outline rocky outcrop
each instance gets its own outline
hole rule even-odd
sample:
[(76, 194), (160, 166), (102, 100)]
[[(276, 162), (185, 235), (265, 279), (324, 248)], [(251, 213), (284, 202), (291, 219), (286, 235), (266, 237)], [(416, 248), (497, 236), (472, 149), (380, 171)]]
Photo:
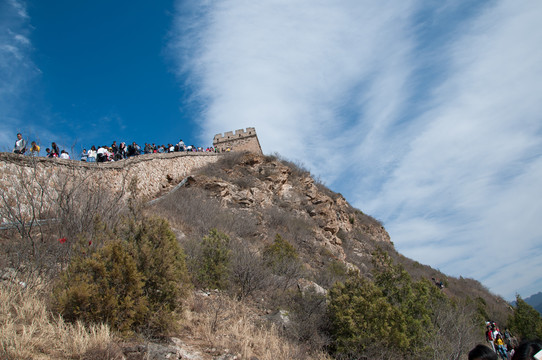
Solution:
[[(324, 246), (338, 259), (345, 260), (346, 258), (341, 237), (346, 234), (360, 232), (373, 241), (390, 243), (390, 237), (380, 223), (351, 207), (342, 195), (333, 192), (321, 185), (317, 184), (308, 172), (295, 169), (279, 160), (255, 154), (246, 154), (238, 164), (219, 173), (208, 174), (205, 171), (201, 174), (196, 173), (191, 180), (190, 186), (195, 186), (204, 190), (211, 196), (219, 199), (224, 207), (241, 208), (257, 211), (275, 206), (279, 206), (286, 211), (290, 212), (292, 216), (304, 219), (314, 224), (312, 241), (315, 245)], [(359, 221), (362, 216), (367, 221)], [(358, 249), (361, 254), (364, 249)]]
[(129, 360), (149, 359), (150, 360), (178, 360), (182, 359), (197, 360), (203, 360), (204, 358), (200, 351), (195, 350), (188, 346), (179, 339), (174, 337), (172, 338), (167, 338), (163, 343), (149, 342), (144, 344), (128, 345), (123, 346), (124, 359)]

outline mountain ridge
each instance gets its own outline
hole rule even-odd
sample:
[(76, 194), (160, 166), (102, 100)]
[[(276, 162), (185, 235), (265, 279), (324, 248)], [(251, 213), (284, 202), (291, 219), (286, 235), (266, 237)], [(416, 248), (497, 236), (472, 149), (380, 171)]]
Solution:
[(538, 293), (532, 295), (524, 299), (525, 302), (530, 305), (536, 310), (540, 313), (542, 314), (542, 292), (538, 292)]

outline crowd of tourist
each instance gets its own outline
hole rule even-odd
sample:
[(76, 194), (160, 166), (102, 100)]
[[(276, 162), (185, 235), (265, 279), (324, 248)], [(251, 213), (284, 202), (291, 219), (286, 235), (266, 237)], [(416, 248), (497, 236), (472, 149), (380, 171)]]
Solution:
[(542, 360), (542, 341), (538, 340), (529, 340), (523, 342), (517, 346), (514, 345), (510, 351), (504, 352), (499, 352), (494, 347), (495, 345), (491, 348), (485, 345), (479, 344), (468, 353), (468, 360), (499, 360), (499, 355), (501, 359), (516, 360)]
[(127, 146), (125, 142), (121, 142), (118, 146), (116, 140), (109, 146), (104, 145), (97, 148), (93, 145), (88, 151), (84, 148), (81, 156), (81, 160), (91, 162), (99, 162), (116, 161), (144, 154), (182, 152), (219, 152), (216, 147), (206, 147), (208, 148), (197, 147), (193, 145), (185, 145), (182, 139), (176, 144), (160, 145), (145, 143), (144, 147), (139, 146), (136, 142), (131, 142), (133, 143)]
[(498, 360), (499, 358), (503, 360), (542, 360), (542, 342), (537, 340), (524, 342), (520, 345), (507, 328), (501, 331), (495, 322), (487, 321), (485, 335), (488, 346), (480, 344), (470, 351), (468, 358), (470, 360)]
[(486, 321), (486, 340), (489, 344), (494, 352), (495, 352), (504, 360), (508, 360), (508, 353), (514, 351), (514, 344), (512, 336), (506, 327), (502, 333), (496, 323), (491, 321)]
[[(115, 141), (109, 146), (105, 145), (96, 147), (95, 145), (91, 146), (89, 150), (83, 149), (80, 158), (81, 161), (92, 162), (101, 162), (116, 161), (144, 154), (182, 152), (220, 152), (217, 147), (197, 147), (193, 145), (186, 145), (182, 139), (177, 144), (159, 145), (147, 143), (142, 147), (135, 142), (126, 146), (125, 141), (117, 145), (117, 141)], [(19, 132), (13, 149), (13, 153), (22, 154), (29, 153), (36, 156), (40, 156), (40, 146), (33, 140), (29, 149), (27, 143)], [(51, 147), (45, 149), (45, 156), (51, 158), (72, 159), (66, 150), (60, 150), (58, 145), (53, 141)]]

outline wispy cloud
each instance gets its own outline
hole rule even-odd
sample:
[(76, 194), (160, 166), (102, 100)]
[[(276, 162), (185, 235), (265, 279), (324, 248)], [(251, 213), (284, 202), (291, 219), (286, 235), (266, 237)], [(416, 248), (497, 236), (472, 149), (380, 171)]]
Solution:
[[(215, 132), (255, 125), (260, 134), (262, 146), (269, 152), (279, 151), (287, 155), (301, 158), (307, 149), (313, 155), (314, 163), (324, 163), (339, 172), (340, 166), (328, 154), (345, 151), (362, 139), (348, 138), (346, 143), (336, 141), (346, 128), (356, 127), (357, 133), (362, 133), (370, 124), (352, 123), (351, 115), (360, 115), (363, 106), (378, 101), (386, 104), (384, 113), (378, 110), (378, 117), (386, 119), (394, 112), (401, 99), (394, 96), (402, 87), (409, 70), (409, 62), (405, 60), (411, 46), (407, 15), (411, 10), (411, 1), (375, 4), (347, 1), (331, 3), (324, 1), (304, 1), (292, 3), (281, 1), (252, 2), (248, 1), (223, 1), (196, 10), (187, 8), (186, 2), (181, 2), (180, 14), (205, 12), (197, 26), (180, 39), (181, 48), (190, 56), (184, 58), (192, 79), (198, 85), (200, 98), (208, 104), (204, 113), (203, 133), (207, 136)], [(184, 25), (193, 20), (181, 17), (178, 24), (180, 32), (186, 31)], [(377, 109), (377, 104), (365, 111), (372, 115)], [(390, 101), (381, 98), (380, 93), (387, 93)]]
[(542, 39), (542, 32), (533, 28), (542, 14), (542, 5), (538, 2), (519, 4), (504, 0), (473, 19), (446, 50), (451, 62), (445, 81), (434, 90), (429, 102), (431, 109), (414, 121), (425, 124), (416, 135), (409, 138), (409, 148), (385, 179), (381, 190), (372, 197), (369, 208), (389, 220), (391, 233), (404, 252), (453, 274), (473, 276), (494, 290), (510, 298), (517, 291), (529, 295), (542, 289), (542, 267), (533, 260), (541, 254), (542, 227), (535, 214), (542, 214), (542, 205), (533, 200), (542, 196), (542, 185), (536, 178), (542, 171), (542, 68), (538, 65), (542, 59), (542, 52), (537, 45)]
[(29, 17), (27, 12), (25, 3), (21, 1), (13, 0), (8, 0), (8, 4), (14, 9), (17, 15), (23, 19), (28, 19)]
[(20, 112), (27, 104), (23, 96), (28, 87), (29, 82), (39, 74), (39, 70), (35, 66), (30, 58), (32, 45), (29, 39), (30, 30), (29, 17), (24, 3), (16, 0), (8, 0), (7, 2), (0, 4), (0, 9), (3, 14), (0, 24), (0, 116), (3, 124), (0, 128), (0, 138), (4, 143), (8, 139), (14, 139), (15, 134), (24, 125), (20, 120)]
[(14, 39), (18, 42), (23, 45), (28, 45), (30, 44), (30, 40), (25, 36), (20, 34), (16, 34), (14, 37)]
[(535, 219), (542, 209), (538, 201), (542, 192), (539, 176), (542, 171), (542, 71), (542, 31), (537, 23), (542, 16), (542, 3), (534, 0), (520, 3), (510, 1), (484, 2), (474, 7), (468, 2), (443, 2), (430, 7), (419, 1), (296, 1), (221, 1), (192, 5), (180, 0), (172, 45), (179, 60), (179, 71), (187, 77), (204, 109), (199, 120), (205, 139), (219, 132), (255, 125), (265, 152), (277, 152), (302, 161), (358, 207), (384, 220), (399, 251), (451, 274), (477, 278), (502, 295), (511, 297), (516, 290), (527, 295), (542, 289), (541, 266), (527, 257), (540, 255), (542, 228)]

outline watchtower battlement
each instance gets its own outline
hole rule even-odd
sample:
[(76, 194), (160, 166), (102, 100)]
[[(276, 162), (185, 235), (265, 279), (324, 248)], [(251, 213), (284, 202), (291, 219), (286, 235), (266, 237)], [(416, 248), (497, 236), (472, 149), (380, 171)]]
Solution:
[(224, 135), (220, 134), (215, 135), (213, 141), (213, 145), (218, 148), (221, 152), (226, 151), (229, 149), (232, 151), (247, 151), (262, 154), (261, 147), (254, 127), (249, 127), (245, 130), (241, 129), (238, 130), (225, 132)]

